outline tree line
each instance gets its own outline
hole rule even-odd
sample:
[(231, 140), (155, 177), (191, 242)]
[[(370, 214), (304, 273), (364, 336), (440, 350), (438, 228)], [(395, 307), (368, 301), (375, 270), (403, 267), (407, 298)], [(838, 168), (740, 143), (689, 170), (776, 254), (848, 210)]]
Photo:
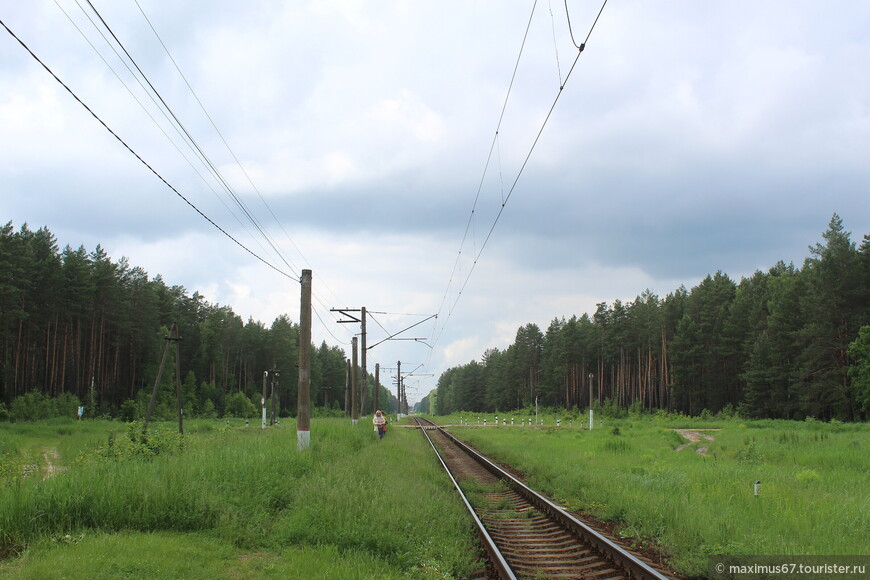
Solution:
[[(86, 407), (86, 415), (132, 418), (144, 415), (171, 325), (178, 325), (185, 414), (189, 416), (240, 416), (260, 407), (264, 371), (274, 368), (279, 371), (276, 401), (281, 416), (296, 415), (299, 326), (286, 315), (278, 316), (270, 326), (249, 318), (246, 322), (229, 307), (209, 303), (198, 291), (191, 294), (182, 286), (168, 286), (159, 274), (152, 278), (142, 268), (131, 266), (125, 257), (114, 262), (99, 245), (89, 253), (84, 247), (59, 249), (55, 236), (45, 227), (33, 231), (25, 224), (16, 230), (10, 221), (0, 228), (0, 417), (29, 418), (54, 414), (67, 414), (80, 403)], [(311, 345), (311, 402), (315, 408), (346, 411), (347, 356), (339, 346)], [(169, 356), (161, 381), (156, 416), (170, 418), (175, 414), (174, 357)], [(395, 397), (379, 384), (379, 401), (383, 409), (396, 409)], [(372, 410), (374, 388), (368, 388), (366, 409)], [(375, 385), (374, 377), (368, 375), (367, 385)]]
[(535, 323), (519, 327), (513, 344), (502, 350), (490, 348), (479, 359), (447, 370), (419, 409), (436, 413), (509, 411), (539, 404), (551, 407), (584, 408), (592, 406), (607, 405), (614, 409), (663, 410), (696, 416), (705, 412), (738, 412), (743, 416), (761, 418), (864, 420), (870, 418), (870, 297), (870, 233), (858, 248), (835, 213), (820, 243), (813, 245), (801, 268), (780, 261), (765, 272), (759, 271), (737, 282), (721, 272), (710, 275), (689, 291), (682, 287), (662, 298), (648, 291), (627, 302), (598, 303), (595, 313), (555, 318), (544, 332)]

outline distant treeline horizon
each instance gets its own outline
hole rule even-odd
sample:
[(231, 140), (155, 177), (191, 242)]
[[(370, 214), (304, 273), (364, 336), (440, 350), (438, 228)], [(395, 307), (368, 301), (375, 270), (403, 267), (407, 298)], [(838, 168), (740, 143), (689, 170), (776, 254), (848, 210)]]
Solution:
[[(190, 295), (183, 286), (168, 286), (160, 275), (151, 278), (142, 268), (130, 265), (125, 257), (114, 262), (99, 245), (90, 253), (84, 247), (59, 249), (55, 236), (45, 226), (34, 232), (24, 223), (17, 232), (10, 221), (0, 228), (0, 418), (27, 419), (75, 413), (79, 404), (86, 406), (86, 417), (101, 416), (131, 418), (142, 417), (155, 382), (160, 359), (172, 324), (178, 324), (185, 416), (250, 415), (255, 407), (259, 413), (264, 370), (275, 368), (280, 371), (278, 394), (279, 416), (296, 415), (299, 326), (286, 315), (278, 316), (269, 327), (250, 318), (246, 323), (230, 307), (209, 303), (198, 291)], [(342, 348), (323, 343), (311, 347), (311, 402), (314, 407), (346, 410), (346, 355)], [(162, 376), (155, 418), (172, 418), (176, 413), (174, 356), (170, 356)], [(396, 399), (381, 385), (378, 405), (387, 411), (396, 409)], [(366, 411), (372, 411), (375, 379), (369, 373)]]
[(647, 290), (630, 302), (598, 303), (595, 313), (554, 318), (545, 332), (531, 322), (519, 328), (514, 342), (503, 350), (488, 348), (480, 359), (446, 370), (439, 379), (437, 387), (415, 407), (417, 411), (443, 415), (461, 411), (480, 412), (509, 411), (539, 405), (556, 408), (578, 409), (589, 408), (591, 387), (593, 406), (640, 411), (662, 410), (696, 416), (705, 413), (736, 413), (749, 418), (767, 418), (860, 421), (870, 417), (870, 233), (858, 248), (835, 213), (821, 241), (813, 245), (801, 268), (781, 262), (736, 282), (720, 271), (706, 277), (689, 291), (682, 286), (662, 299)]

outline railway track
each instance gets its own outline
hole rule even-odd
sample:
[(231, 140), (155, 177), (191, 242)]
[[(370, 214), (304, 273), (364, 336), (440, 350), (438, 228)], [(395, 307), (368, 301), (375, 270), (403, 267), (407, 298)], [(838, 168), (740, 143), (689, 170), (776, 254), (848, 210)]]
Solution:
[(503, 579), (526, 578), (579, 578), (600, 580), (633, 579), (664, 580), (666, 576), (638, 557), (628, 552), (567, 512), (429, 420), (415, 418), (455, 485), (473, 518), (495, 575)]

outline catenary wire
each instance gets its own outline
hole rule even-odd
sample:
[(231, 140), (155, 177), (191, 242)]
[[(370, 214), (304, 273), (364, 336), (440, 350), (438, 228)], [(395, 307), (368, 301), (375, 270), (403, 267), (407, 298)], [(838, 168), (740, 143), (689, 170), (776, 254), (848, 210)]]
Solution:
[(531, 10), (512, 74), (496, 127), (495, 133), (489, 150), (470, 215), (468, 219), (457, 256), (443, 297), (439, 306), (438, 313), (442, 311), (459, 264), (468, 234), (472, 226), (474, 215), (493, 154), (496, 147), (500, 128), (502, 123), (521, 59), (529, 33), (533, 17), (537, 4), (537, 0), (535, 0)]
[[(490, 239), (495, 228), (503, 213), (508, 201), (512, 195), (527, 164), (538, 143), (543, 132), (563, 92), (565, 86), (570, 78), (585, 47), (586, 43), (590, 37), (608, 1), (604, 0), (587, 34), (586, 39), (581, 45), (575, 45), (579, 51), (559, 88), (543, 122), (535, 137), (505, 198), (480, 248), (473, 258), (471, 266), (442, 325), (436, 336), (433, 345), (437, 343), (450, 320), (457, 304), (484, 250)], [(451, 274), (447, 292), (445, 292), (445, 299), (452, 283), (453, 274)], [(477, 202), (477, 198), (475, 198), (475, 207)], [(473, 218), (474, 208), (471, 213)], [(567, 13), (567, 1), (566, 3), (566, 15)], [(444, 302), (442, 299), (442, 308)]]

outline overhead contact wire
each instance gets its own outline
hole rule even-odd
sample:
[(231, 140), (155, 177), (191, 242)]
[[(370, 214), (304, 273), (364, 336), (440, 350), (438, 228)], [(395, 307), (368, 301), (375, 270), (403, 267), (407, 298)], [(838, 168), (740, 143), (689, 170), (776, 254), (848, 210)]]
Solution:
[[(437, 342), (451, 317), (460, 298), (500, 218), (503, 213), (507, 203), (512, 195), (527, 164), (561, 96), (563, 91), (575, 68), (580, 56), (584, 51), (586, 43), (590, 37), (608, 1), (604, 0), (591, 26), (583, 43), (579, 45), (572, 39), (578, 52), (559, 89), (535, 138), (501, 206), (479, 250), (475, 255), (468, 273), (449, 311), (446, 319), (435, 341)], [(566, 2), (566, 15), (567, 13), (567, 0)]]

